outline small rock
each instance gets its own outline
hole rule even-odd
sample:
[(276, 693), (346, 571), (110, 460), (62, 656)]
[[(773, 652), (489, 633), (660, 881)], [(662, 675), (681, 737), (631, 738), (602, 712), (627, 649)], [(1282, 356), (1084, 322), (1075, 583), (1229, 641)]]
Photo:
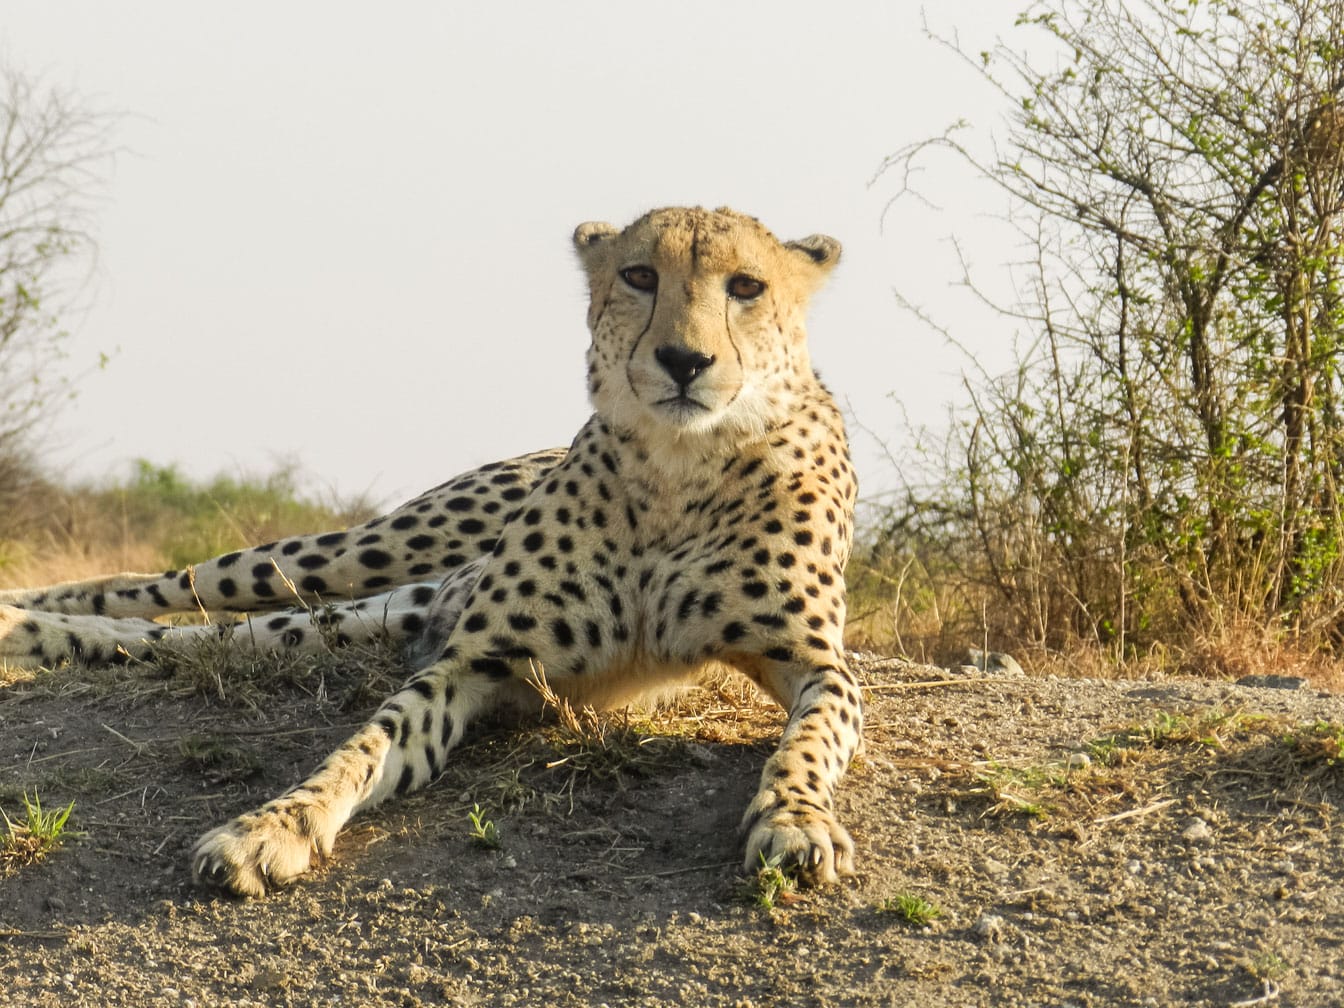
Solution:
[(995, 942), (1001, 942), (1003, 937), (1004, 919), (1000, 916), (986, 913), (981, 915), (972, 926), (972, 932), (976, 937), (986, 941)]
[(996, 877), (1008, 875), (1009, 870), (1008, 866), (990, 857), (985, 857), (981, 859), (981, 866), (988, 875)]
[(1266, 674), (1254, 674), (1243, 676), (1234, 682), (1239, 686), (1268, 689), (1297, 690), (1305, 688), (1309, 682), (1304, 678), (1293, 676)]
[(1025, 673), (1018, 662), (1011, 655), (1001, 652), (987, 652), (972, 648), (967, 651), (967, 663), (984, 673), (1015, 678), (1025, 677)]
[(1206, 821), (1198, 817), (1193, 817), (1182, 832), (1182, 838), (1188, 841), (1195, 842), (1204, 841), (1212, 838), (1212, 832)]

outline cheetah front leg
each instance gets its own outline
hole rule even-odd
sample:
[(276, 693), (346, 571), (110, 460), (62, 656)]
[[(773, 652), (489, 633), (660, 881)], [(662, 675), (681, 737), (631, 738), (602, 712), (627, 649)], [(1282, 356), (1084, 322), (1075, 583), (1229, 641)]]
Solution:
[(861, 744), (863, 709), (858, 686), (843, 656), (837, 652), (831, 664), (812, 667), (775, 666), (759, 677), (753, 676), (789, 710), (789, 718), (778, 747), (765, 766), (759, 790), (745, 812), (741, 827), (746, 839), (744, 869), (751, 873), (767, 862), (793, 868), (809, 885), (830, 883), (854, 870), (854, 844), (834, 814), (834, 798), (840, 780)]
[(310, 869), (313, 858), (329, 856), (338, 832), (353, 815), (391, 796), (422, 788), (444, 769), (446, 754), (458, 743), (467, 724), (481, 711), (491, 706), (500, 684), (498, 677), (465, 669), (457, 662), (439, 662), (416, 674), (380, 708), (369, 723), (332, 753), (309, 778), (279, 797), (202, 836), (191, 853), (192, 875), (197, 884), (242, 896), (257, 897), (289, 883)]

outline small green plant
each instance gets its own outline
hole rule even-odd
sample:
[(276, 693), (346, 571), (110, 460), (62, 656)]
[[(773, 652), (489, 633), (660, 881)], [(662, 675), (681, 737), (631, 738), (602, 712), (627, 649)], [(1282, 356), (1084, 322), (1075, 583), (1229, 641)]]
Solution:
[(64, 808), (48, 811), (42, 808), (39, 796), (35, 793), (30, 800), (26, 793), (22, 797), (25, 814), (22, 821), (16, 822), (0, 809), (0, 817), (4, 818), (7, 833), (0, 839), (0, 864), (31, 864), (39, 861), (61, 844), (67, 834), (66, 825), (75, 805), (73, 801)]
[(1258, 953), (1247, 960), (1244, 965), (1248, 972), (1257, 979), (1266, 982), (1276, 980), (1282, 977), (1289, 969), (1287, 962), (1274, 952), (1266, 950)]
[(488, 849), (497, 850), (503, 847), (499, 831), (495, 823), (485, 818), (485, 813), (477, 803), (468, 814), (471, 827), (469, 838), (473, 844)]
[(1050, 813), (1049, 805), (1035, 797), (1041, 792), (1061, 788), (1068, 783), (1068, 770), (1064, 765), (1015, 768), (995, 764), (988, 767), (977, 775), (979, 782), (989, 790), (996, 802), (987, 812), (994, 815), (1017, 813), (1044, 820)]
[(1210, 710), (1191, 715), (1159, 710), (1149, 723), (1122, 728), (1092, 740), (1087, 745), (1088, 756), (1106, 766), (1120, 765), (1135, 757), (1141, 750), (1183, 745), (1200, 746), (1211, 749), (1224, 749), (1230, 737), (1253, 727), (1265, 720), (1257, 716), (1219, 710)]
[(1328, 767), (1344, 766), (1344, 723), (1318, 721), (1312, 724), (1301, 728), (1287, 736), (1285, 741), (1298, 755), (1300, 759), (1309, 764), (1323, 763)]
[(937, 905), (912, 892), (900, 892), (879, 902), (876, 907), (877, 912), (884, 914), (892, 914), (912, 926), (924, 928), (943, 915), (942, 909)]
[(798, 884), (795, 877), (783, 869), (781, 856), (767, 859), (763, 852), (760, 856), (760, 865), (755, 874), (740, 881), (739, 895), (742, 901), (768, 911), (774, 910), (778, 905), (791, 903), (798, 898)]
[(1169, 711), (1158, 711), (1150, 722), (1137, 731), (1151, 743), (1157, 745), (1170, 741), (1187, 741), (1192, 731), (1191, 721), (1187, 716)]

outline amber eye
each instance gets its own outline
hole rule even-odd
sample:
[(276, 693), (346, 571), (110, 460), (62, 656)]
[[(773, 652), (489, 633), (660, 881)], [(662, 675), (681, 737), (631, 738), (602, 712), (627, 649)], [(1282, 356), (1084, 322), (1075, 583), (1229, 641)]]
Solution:
[(620, 277), (631, 287), (639, 291), (651, 292), (657, 290), (658, 280), (657, 273), (652, 268), (644, 266), (633, 266), (620, 271)]
[(748, 276), (739, 274), (730, 278), (727, 283), (727, 291), (730, 296), (739, 300), (751, 300), (756, 298), (764, 291), (766, 286), (763, 282)]

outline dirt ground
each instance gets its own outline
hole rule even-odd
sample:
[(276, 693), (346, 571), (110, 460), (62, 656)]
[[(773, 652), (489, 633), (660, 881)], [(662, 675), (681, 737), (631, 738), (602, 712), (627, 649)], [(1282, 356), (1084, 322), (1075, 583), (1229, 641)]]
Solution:
[[(859, 875), (831, 888), (769, 897), (739, 875), (736, 826), (783, 716), (732, 683), (694, 691), (667, 712), (477, 734), (434, 788), (354, 821), (328, 864), (294, 887), (253, 903), (213, 898), (190, 887), (185, 855), (199, 833), (291, 785), (376, 705), (376, 690), (347, 666), (294, 672), (258, 688), (139, 668), (0, 675), (0, 808), (15, 818), (27, 791), (50, 808), (73, 801), (72, 837), (38, 863), (0, 862), (0, 1004), (47, 1006), (195, 1005), (863, 1005), (992, 1006), (1337, 1005), (1344, 1003), (1343, 698), (1314, 691), (1193, 681), (1123, 682), (959, 674), (867, 656), (868, 748), (848, 775), (838, 807), (859, 848)], [(474, 842), (468, 814), (476, 804), (498, 831), (498, 850)], [(909, 895), (935, 905), (941, 915), (921, 926), (899, 909)]]

